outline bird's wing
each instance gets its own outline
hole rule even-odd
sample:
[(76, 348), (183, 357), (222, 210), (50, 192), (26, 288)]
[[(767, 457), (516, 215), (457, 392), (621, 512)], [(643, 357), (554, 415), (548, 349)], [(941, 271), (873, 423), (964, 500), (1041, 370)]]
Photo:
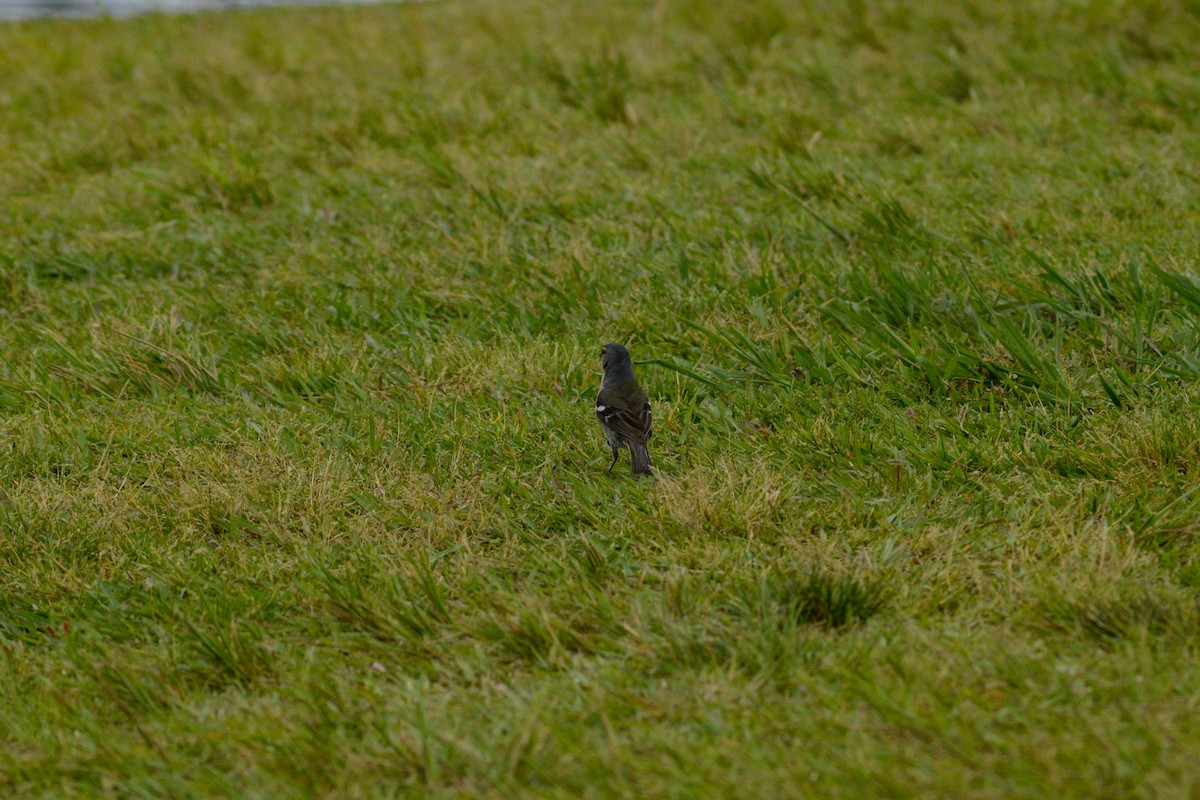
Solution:
[(649, 402), (645, 400), (637, 410), (624, 408), (611, 402), (605, 403), (605, 398), (603, 394), (597, 399), (596, 412), (600, 422), (626, 440), (644, 444), (648, 441), (652, 434), (652, 415)]

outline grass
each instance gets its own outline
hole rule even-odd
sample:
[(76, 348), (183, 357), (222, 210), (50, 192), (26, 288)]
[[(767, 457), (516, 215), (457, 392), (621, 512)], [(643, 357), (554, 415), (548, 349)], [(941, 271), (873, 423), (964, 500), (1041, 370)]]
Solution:
[[(17, 23), (0, 26), (0, 639), (0, 789), (6, 797), (304, 797), (449, 796), (1184, 797), (1200, 792), (1200, 475), (1200, 247), (1196, 235), (1200, 12), (1194, 2), (966, 3), (679, 2), (543, 3), (512, 0)], [(601, 343), (628, 342), (656, 414), (653, 480), (613, 471), (592, 411)]]

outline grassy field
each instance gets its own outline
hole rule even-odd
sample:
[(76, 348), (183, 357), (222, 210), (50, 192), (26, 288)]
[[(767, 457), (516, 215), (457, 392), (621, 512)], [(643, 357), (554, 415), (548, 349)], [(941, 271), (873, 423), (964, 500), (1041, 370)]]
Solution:
[[(0, 794), (6, 797), (810, 797), (1174, 798), (1200, 795), (1200, 240), (1200, 6), (1192, 2), (632, 2), (514, 0), (0, 25)], [(655, 410), (655, 478), (634, 480), (625, 455), (614, 473), (592, 410), (602, 343), (628, 343)]]

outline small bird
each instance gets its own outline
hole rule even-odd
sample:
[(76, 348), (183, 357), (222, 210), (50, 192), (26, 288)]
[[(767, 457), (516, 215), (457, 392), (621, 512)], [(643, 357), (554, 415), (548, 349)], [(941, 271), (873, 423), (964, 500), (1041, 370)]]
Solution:
[(633, 474), (650, 474), (651, 464), (647, 444), (652, 434), (652, 417), (650, 405), (644, 392), (634, 377), (631, 358), (627, 349), (619, 344), (608, 344), (601, 348), (602, 381), (596, 402), (596, 415), (604, 431), (607, 443), (613, 453), (613, 461), (609, 469), (609, 473), (618, 461), (620, 447), (626, 447), (630, 450)]

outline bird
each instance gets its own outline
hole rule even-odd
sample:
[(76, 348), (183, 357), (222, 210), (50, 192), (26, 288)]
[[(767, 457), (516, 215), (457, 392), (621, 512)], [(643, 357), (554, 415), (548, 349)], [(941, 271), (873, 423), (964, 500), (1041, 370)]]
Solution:
[(630, 452), (633, 474), (651, 474), (651, 462), (647, 447), (652, 434), (652, 415), (649, 401), (633, 374), (631, 357), (627, 349), (619, 344), (611, 343), (603, 346), (600, 353), (603, 376), (596, 402), (596, 415), (603, 429), (606, 441), (613, 454), (613, 461), (609, 468), (610, 474), (618, 460), (620, 447), (626, 447)]

